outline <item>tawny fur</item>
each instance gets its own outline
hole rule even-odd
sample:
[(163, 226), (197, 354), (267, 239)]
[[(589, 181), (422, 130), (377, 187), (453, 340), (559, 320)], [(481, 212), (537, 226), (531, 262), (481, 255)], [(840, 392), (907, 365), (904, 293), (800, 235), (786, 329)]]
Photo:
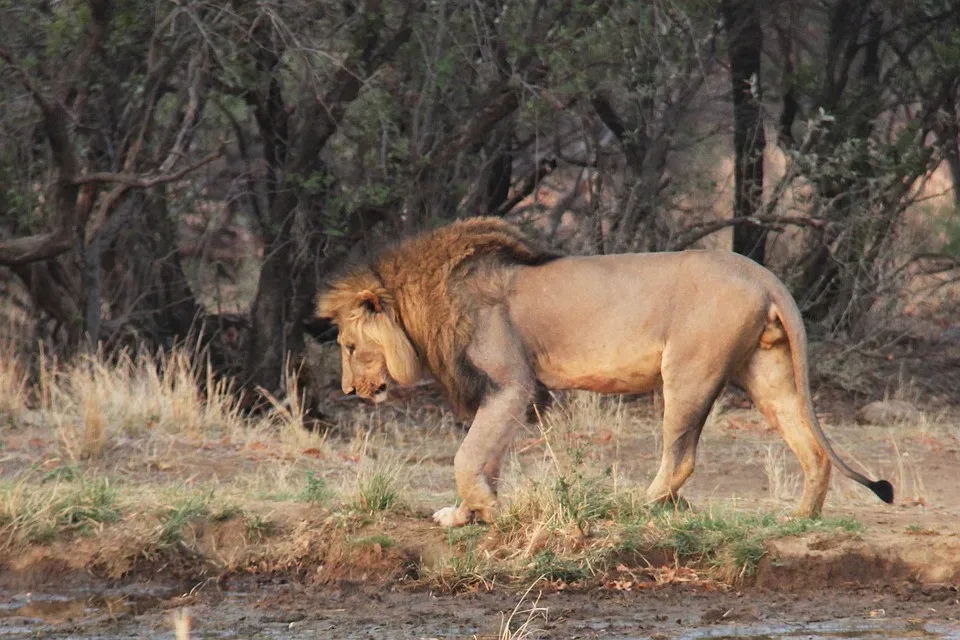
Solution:
[(831, 464), (887, 502), (893, 501), (893, 487), (885, 480), (873, 481), (852, 469), (834, 451), (818, 423), (810, 394), (805, 330), (800, 312), (783, 283), (770, 271), (743, 256), (720, 250), (563, 257), (537, 246), (513, 226), (493, 217), (460, 221), (419, 236), (348, 272), (318, 298), (318, 316), (332, 318), (340, 329), (344, 391), (377, 401), (384, 400), (389, 379), (407, 385), (419, 378), (423, 364), (441, 384), (461, 417), (474, 416), (470, 428), (453, 461), (460, 506), (440, 509), (433, 517), (444, 526), (459, 526), (478, 518), (489, 522), (497, 513), (497, 486), (502, 460), (516, 427), (539, 389), (581, 389), (605, 393), (643, 393), (662, 387), (665, 402), (660, 470), (646, 491), (651, 501), (672, 500), (694, 470), (697, 445), (709, 409), (727, 381), (738, 381), (795, 452), (804, 472), (804, 488), (796, 514), (807, 517), (819, 515), (828, 489)]

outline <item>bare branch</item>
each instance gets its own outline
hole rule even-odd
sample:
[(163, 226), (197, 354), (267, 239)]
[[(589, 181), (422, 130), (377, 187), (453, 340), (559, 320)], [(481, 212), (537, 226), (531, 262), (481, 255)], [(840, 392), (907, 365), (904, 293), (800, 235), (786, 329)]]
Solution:
[(646, 128), (635, 123), (626, 124), (610, 103), (608, 96), (598, 91), (591, 96), (590, 103), (597, 115), (603, 123), (614, 135), (620, 143), (629, 164), (638, 173), (643, 167), (647, 152), (647, 148), (650, 140)]
[(684, 235), (678, 240), (672, 243), (669, 250), (676, 251), (685, 249), (700, 240), (724, 228), (741, 225), (757, 226), (777, 229), (785, 225), (800, 226), (821, 230), (825, 229), (826, 221), (798, 216), (751, 216), (711, 221), (693, 225), (687, 229)]
[(556, 165), (556, 160), (552, 159), (542, 159), (535, 170), (529, 174), (512, 196), (504, 202), (494, 211), (490, 215), (502, 217), (508, 213), (524, 199), (533, 192), (543, 179), (552, 172)]
[(75, 247), (77, 242), (75, 227), (63, 223), (76, 221), (80, 226), (85, 225), (92, 209), (94, 187), (88, 186), (83, 189), (72, 214), (67, 216), (54, 231), (23, 237), (0, 243), (0, 265), (15, 267), (42, 260), (53, 258), (66, 252)]
[(131, 188), (146, 189), (162, 184), (173, 182), (181, 179), (190, 173), (202, 167), (223, 155), (223, 151), (219, 150), (173, 173), (153, 176), (142, 176), (126, 173), (102, 172), (81, 176), (74, 179), (74, 184), (121, 184)]
[(240, 123), (230, 110), (226, 108), (218, 98), (213, 101), (227, 119), (233, 129), (237, 139), (237, 143), (240, 154), (244, 161), (246, 168), (244, 178), (247, 188), (249, 201), (256, 221), (263, 227), (265, 220), (254, 176), (253, 162), (248, 148), (247, 137)]
[(107, 32), (112, 11), (112, 0), (89, 0), (90, 20), (87, 26), (87, 39), (82, 48), (77, 54), (68, 58), (60, 73), (56, 95), (58, 100), (65, 101), (71, 89), (87, 68), (90, 59), (100, 46)]
[(925, 275), (933, 275), (950, 272), (960, 268), (960, 259), (954, 256), (944, 253), (931, 253), (918, 253), (912, 256), (907, 263), (908, 265), (917, 264), (919, 269), (919, 273)]
[(84, 227), (92, 208), (92, 190), (85, 190), (79, 200), (80, 189), (74, 180), (79, 171), (77, 159), (73, 151), (68, 129), (69, 117), (61, 102), (49, 98), (41, 91), (7, 48), (0, 45), (0, 57), (12, 67), (42, 112), (44, 127), (58, 174), (56, 182), (56, 197), (57, 227), (54, 231), (20, 238), (0, 243), (0, 264), (14, 266), (57, 256), (69, 250), (76, 242), (76, 229)]
[[(19, 77), (23, 85), (39, 107), (44, 117), (44, 125), (55, 163), (60, 173), (58, 178), (61, 183), (72, 183), (72, 179), (78, 172), (78, 164), (72, 150), (67, 127), (68, 116), (66, 110), (60, 102), (50, 99), (41, 91), (7, 48), (0, 44), (0, 58), (7, 62), (14, 70)], [(72, 209), (73, 202), (71, 200), (70, 205)]]

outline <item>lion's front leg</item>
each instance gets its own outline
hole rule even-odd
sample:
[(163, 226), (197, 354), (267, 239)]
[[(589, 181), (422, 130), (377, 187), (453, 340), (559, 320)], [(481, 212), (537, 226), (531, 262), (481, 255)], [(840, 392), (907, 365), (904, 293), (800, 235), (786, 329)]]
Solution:
[(454, 469), (458, 495), (462, 501), (459, 507), (447, 507), (436, 512), (433, 519), (445, 526), (461, 526), (475, 520), (491, 523), (496, 516), (497, 504), (496, 487), (503, 457), (518, 426), (524, 423), (527, 409), (534, 393), (535, 381), (521, 344), (507, 320), (503, 309), (491, 309), (480, 314), (477, 331), (467, 353), (472, 363), (490, 378), (493, 387), (484, 398), (467, 434), (454, 458)]
[(485, 399), (454, 459), (454, 468), (457, 492), (462, 501), (458, 507), (446, 507), (434, 513), (433, 518), (441, 525), (451, 527), (462, 526), (476, 520), (491, 523), (495, 518), (498, 504), (496, 489), (503, 457), (512, 439), (517, 426), (522, 423), (531, 395), (531, 390), (524, 385), (517, 384), (500, 390)]

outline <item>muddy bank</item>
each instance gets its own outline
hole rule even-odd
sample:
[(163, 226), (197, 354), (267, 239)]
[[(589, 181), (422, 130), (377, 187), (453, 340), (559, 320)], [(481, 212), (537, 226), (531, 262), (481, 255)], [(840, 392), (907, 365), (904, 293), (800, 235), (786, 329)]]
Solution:
[[(250, 580), (296, 582), (310, 588), (334, 588), (344, 584), (449, 592), (514, 588), (537, 578), (536, 568), (525, 574), (502, 574), (489, 565), (482, 576), (478, 557), (507, 553), (503, 537), (491, 527), (476, 527), (458, 543), (451, 540), (455, 533), (435, 526), (425, 514), (389, 515), (357, 526), (337, 528), (319, 517), (305, 521), (299, 511), (290, 511), (287, 522), (275, 515), (273, 536), (252, 542), (242, 522), (198, 520), (186, 527), (182, 541), (162, 548), (144, 550), (138, 528), (117, 524), (97, 535), (84, 535), (19, 550), (16, 555), (0, 553), (0, 589), (39, 591), (110, 588), (120, 589), (144, 583), (178, 590), (189, 584), (212, 583), (223, 589), (238, 581), (248, 585)], [(942, 524), (929, 530), (916, 525), (914, 515), (886, 516), (883, 524), (869, 523), (857, 532), (833, 530), (770, 538), (754, 572), (730, 576), (718, 574), (714, 559), (655, 545), (623, 552), (612, 548), (604, 555), (594, 555), (590, 574), (577, 574), (560, 563), (538, 567), (552, 588), (605, 588), (639, 590), (676, 582), (707, 585), (717, 589), (738, 588), (774, 589), (780, 592), (802, 591), (830, 586), (840, 588), (896, 588), (907, 585), (935, 588), (960, 586), (960, 534)], [(475, 577), (468, 566), (453, 576), (449, 568), (476, 561)]]
[(932, 587), (960, 585), (960, 537), (955, 533), (942, 534), (937, 532), (920, 530), (915, 533), (908, 529), (900, 534), (878, 531), (859, 536), (841, 535), (830, 537), (818, 535), (774, 540), (767, 543), (768, 550), (752, 583), (761, 588), (791, 589), (814, 588), (824, 585), (850, 586), (891, 585), (901, 582)]
[(815, 638), (960, 638), (960, 605), (956, 589), (902, 585), (895, 589), (860, 588), (803, 590), (789, 595), (761, 589), (720, 589), (691, 584), (670, 584), (635, 590), (558, 590), (541, 582), (528, 591), (508, 589), (445, 594), (394, 587), (379, 588), (347, 583), (318, 590), (302, 583), (264, 582), (246, 578), (227, 590), (205, 582), (177, 594), (141, 588), (127, 593), (111, 591), (96, 594), (80, 591), (53, 594), (0, 592), (0, 637), (23, 637), (25, 631), (33, 636), (114, 639), (136, 637), (172, 637), (173, 615), (189, 614), (194, 637), (213, 638), (456, 638), (501, 638), (505, 627), (515, 632), (526, 623), (528, 638), (696, 638), (700, 637)]

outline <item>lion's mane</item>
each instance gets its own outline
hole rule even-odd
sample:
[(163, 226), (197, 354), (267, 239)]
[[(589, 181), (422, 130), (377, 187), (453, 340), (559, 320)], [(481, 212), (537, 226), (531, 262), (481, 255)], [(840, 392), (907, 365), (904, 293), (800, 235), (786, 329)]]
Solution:
[(386, 250), (365, 263), (349, 268), (317, 297), (317, 316), (331, 318), (340, 326), (349, 321), (363, 322), (363, 301), (375, 300), (400, 331), (405, 333), (417, 356), (443, 388), (457, 413), (465, 418), (476, 411), (490, 381), (469, 362), (465, 351), (473, 335), (476, 311), (480, 305), (495, 304), (504, 292), (511, 266), (540, 265), (562, 256), (559, 252), (540, 246), (517, 227), (499, 218), (478, 217), (461, 220), (420, 234)]

